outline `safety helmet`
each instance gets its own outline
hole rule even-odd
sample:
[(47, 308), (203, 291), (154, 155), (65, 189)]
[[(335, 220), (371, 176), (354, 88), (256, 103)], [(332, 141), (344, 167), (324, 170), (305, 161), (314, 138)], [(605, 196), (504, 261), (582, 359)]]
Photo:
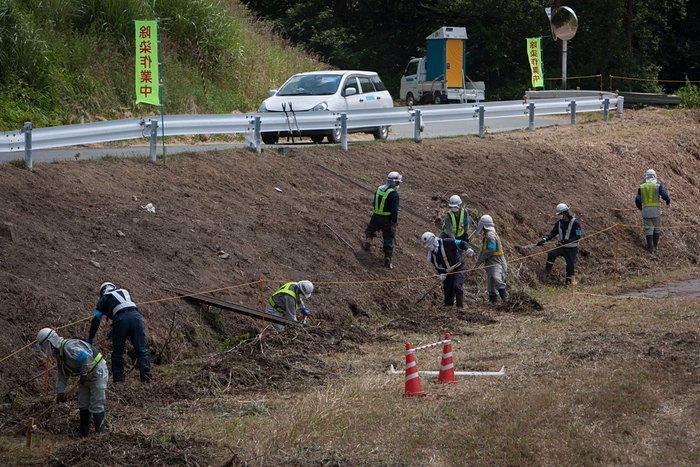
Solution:
[(310, 298), (310, 297), (313, 292), (314, 288), (313, 283), (307, 280), (303, 280), (298, 282), (297, 287), (298, 285), (298, 290), (303, 294), (306, 299)]
[(652, 169), (650, 169), (646, 171), (645, 176), (645, 181), (648, 182), (652, 182), (657, 180), (657, 176), (655, 171)]
[(476, 229), (476, 233), (478, 233), (484, 230), (494, 229), (494, 223), (492, 217), (489, 215), (482, 215), (478, 222)]
[(402, 176), (397, 171), (393, 171), (388, 174), (387, 179), (387, 181), (393, 188), (402, 182)]
[(41, 351), (48, 356), (50, 356), (53, 354), (53, 350), (59, 348), (61, 343), (62, 339), (52, 328), (44, 328), (39, 331), (37, 335), (37, 339), (36, 348)]
[(566, 212), (569, 211), (569, 207), (565, 203), (561, 203), (556, 206), (555, 214), (557, 215), (561, 215)]
[(458, 208), (462, 205), (462, 201), (460, 197), (458, 195), (454, 195), (449, 198), (448, 206), (451, 208)]
[(434, 250), (438, 245), (438, 243), (437, 238), (434, 233), (430, 232), (426, 232), (422, 234), (421, 239), (423, 245), (425, 249)]
[(115, 289), (116, 289), (116, 287), (113, 283), (109, 282), (105, 282), (100, 285), (99, 290), (100, 296), (101, 296), (105, 293), (109, 292)]

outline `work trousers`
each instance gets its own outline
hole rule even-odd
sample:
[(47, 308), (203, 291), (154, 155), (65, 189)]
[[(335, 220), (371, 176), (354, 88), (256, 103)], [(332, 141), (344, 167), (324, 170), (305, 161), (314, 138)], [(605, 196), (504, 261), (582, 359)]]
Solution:
[(151, 369), (148, 346), (142, 319), (140, 313), (135, 310), (130, 311), (120, 311), (113, 317), (112, 332), (113, 349), (111, 359), (113, 376), (115, 381), (125, 381), (124, 357), (125, 343), (128, 338), (135, 350), (137, 359), (137, 364), (142, 375), (151, 373)]
[(463, 295), (463, 285), (466, 275), (466, 269), (461, 271), (455, 272), (446, 275), (445, 279), (442, 284), (443, 285), (444, 299), (444, 304), (450, 306), (454, 305), (455, 296)]
[(366, 238), (373, 238), (377, 236), (376, 232), (380, 230), (382, 231), (383, 239), (383, 250), (386, 257), (391, 257), (395, 244), (395, 240), (394, 235), (391, 230), (391, 225), (390, 216), (383, 216), (373, 213), (365, 230), (365, 234)]
[(84, 410), (89, 409), (90, 413), (101, 413), (105, 411), (106, 397), (106, 391), (109, 375), (107, 365), (104, 359), (98, 363), (88, 375), (86, 383), (78, 386), (77, 395), (78, 393), (78, 405), (79, 409)]
[(559, 247), (549, 252), (547, 258), (547, 262), (550, 266), (554, 264), (556, 258), (563, 256), (566, 262), (566, 277), (567, 283), (570, 283), (571, 279), (575, 274), (576, 259), (578, 251), (578, 247)]

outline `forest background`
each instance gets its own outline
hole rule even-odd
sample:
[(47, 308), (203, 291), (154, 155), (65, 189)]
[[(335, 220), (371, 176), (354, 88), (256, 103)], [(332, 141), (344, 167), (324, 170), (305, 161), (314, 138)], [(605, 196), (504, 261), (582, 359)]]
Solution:
[(254, 112), (267, 94), (296, 72), (329, 68), (377, 70), (396, 100), (400, 77), (409, 58), (423, 55), (426, 36), (444, 25), (467, 27), (467, 74), (472, 81), (485, 81), (488, 101), (519, 99), (528, 87), (530, 75), (524, 39), (542, 35), (546, 87), (553, 90), (561, 85), (561, 41), (553, 41), (545, 8), (566, 5), (574, 10), (579, 20), (578, 34), (568, 42), (567, 72), (569, 88), (654, 92), (681, 92), (688, 107), (698, 103), (699, 40), (694, 27), (700, 20), (700, 3), (687, 0), (527, 0), (499, 0), (484, 2), (475, 0), (389, 1), (282, 1), (152, 0), (148, 2), (133, 0), (0, 0), (0, 129), (6, 132), (20, 128), (26, 120), (38, 127), (154, 114), (153, 107), (134, 104), (134, 39), (133, 20), (161, 18), (164, 112), (171, 114)]

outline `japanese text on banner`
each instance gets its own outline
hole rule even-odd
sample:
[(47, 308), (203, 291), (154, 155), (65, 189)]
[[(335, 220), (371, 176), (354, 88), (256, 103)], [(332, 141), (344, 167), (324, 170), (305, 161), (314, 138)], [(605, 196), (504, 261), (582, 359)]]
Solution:
[(155, 105), (160, 105), (159, 79), (158, 56), (158, 28), (157, 21), (135, 21), (135, 43), (136, 47), (135, 74), (136, 103), (145, 103)]
[(541, 37), (537, 37), (535, 38), (527, 38), (527, 46), (528, 60), (530, 65), (532, 77), (532, 88), (544, 87), (544, 73), (542, 60)]

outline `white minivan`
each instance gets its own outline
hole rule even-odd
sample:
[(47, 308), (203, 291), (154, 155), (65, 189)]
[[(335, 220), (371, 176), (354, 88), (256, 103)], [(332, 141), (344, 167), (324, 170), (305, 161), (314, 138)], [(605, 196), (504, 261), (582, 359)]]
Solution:
[[(280, 137), (298, 136), (310, 137), (313, 142), (320, 143), (326, 137), (330, 143), (340, 143), (340, 129), (336, 128), (321, 130), (298, 131), (293, 122), (294, 115), (301, 112), (318, 111), (339, 111), (361, 109), (393, 108), (393, 99), (376, 72), (349, 70), (328, 70), (322, 71), (299, 73), (288, 79), (279, 89), (270, 91), (271, 96), (262, 103), (258, 112), (285, 112), (290, 118), (290, 131), (278, 132), (262, 132), (261, 137), (265, 144), (276, 144)], [(354, 133), (372, 133), (376, 139), (388, 139), (389, 126), (366, 128), (356, 128), (347, 131)]]

